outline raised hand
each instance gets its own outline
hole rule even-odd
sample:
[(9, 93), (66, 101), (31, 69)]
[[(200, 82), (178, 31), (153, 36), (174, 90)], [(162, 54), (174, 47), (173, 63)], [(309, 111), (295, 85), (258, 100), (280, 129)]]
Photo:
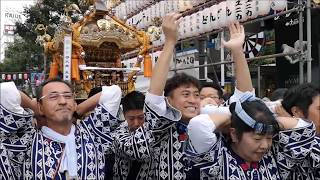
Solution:
[(231, 50), (241, 50), (243, 49), (243, 45), (245, 37), (244, 28), (243, 26), (238, 23), (240, 22), (236, 22), (229, 25), (230, 36), (230, 40), (228, 41), (227, 42), (222, 39), (222, 43), (225, 47), (230, 49)]
[(150, 87), (149, 92), (152, 94), (160, 96), (164, 93), (163, 92), (166, 81), (170, 66), (170, 64), (173, 59), (173, 53), (178, 37), (178, 31), (180, 20), (181, 14), (175, 13), (170, 13), (163, 18), (162, 27), (163, 32), (165, 36), (165, 41), (163, 49), (161, 54), (160, 55), (159, 59), (153, 69), (153, 73), (152, 77), (150, 81)]
[(166, 42), (172, 42), (176, 43), (178, 39), (178, 31), (180, 20), (181, 14), (177, 13), (169, 13), (163, 18), (162, 25), (162, 29), (165, 36)]

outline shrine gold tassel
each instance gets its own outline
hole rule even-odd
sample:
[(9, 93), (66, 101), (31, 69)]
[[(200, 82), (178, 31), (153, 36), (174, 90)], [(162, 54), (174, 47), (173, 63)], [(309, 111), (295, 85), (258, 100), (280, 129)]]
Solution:
[(145, 54), (147, 55), (144, 55), (144, 77), (151, 77), (152, 75), (152, 63), (151, 56), (149, 54)]
[(56, 62), (52, 62), (50, 66), (49, 79), (53, 79), (57, 78), (58, 74), (58, 64)]
[(76, 80), (76, 81), (80, 80), (79, 64), (79, 58), (76, 56), (72, 55), (71, 68), (71, 74), (72, 80)]

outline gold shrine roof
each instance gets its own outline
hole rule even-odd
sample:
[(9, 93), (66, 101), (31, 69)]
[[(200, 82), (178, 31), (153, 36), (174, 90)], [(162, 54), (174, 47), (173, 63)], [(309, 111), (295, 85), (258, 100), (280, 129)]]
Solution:
[(126, 52), (131, 51), (140, 47), (141, 43), (137, 40), (136, 36), (133, 34), (120, 24), (119, 24), (110, 18), (104, 19), (103, 17), (102, 19), (94, 20), (85, 24), (82, 28), (80, 32), (80, 44), (83, 46), (95, 47), (99, 47), (105, 42), (112, 42), (116, 44), (119, 48), (121, 52)]

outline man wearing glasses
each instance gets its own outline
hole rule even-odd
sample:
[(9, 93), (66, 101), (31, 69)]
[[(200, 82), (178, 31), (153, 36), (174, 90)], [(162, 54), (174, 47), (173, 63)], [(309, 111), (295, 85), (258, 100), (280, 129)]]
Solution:
[[(0, 179), (103, 179), (105, 171), (105, 155), (110, 148), (112, 141), (110, 133), (120, 122), (117, 115), (121, 99), (121, 89), (117, 86), (102, 87), (102, 92), (95, 95), (84, 103), (77, 107), (71, 87), (67, 82), (57, 79), (45, 82), (40, 85), (37, 95), (37, 102), (30, 99), (24, 94), (19, 92), (13, 82), (3, 83), (0, 84), (0, 162)], [(33, 117), (32, 113), (26, 111), (24, 108), (30, 108), (37, 114), (41, 116), (42, 121), (46, 124), (39, 129), (34, 128), (30, 123)], [(95, 108), (90, 116), (81, 121), (74, 122), (73, 119), (74, 112), (81, 113), (86, 112)]]

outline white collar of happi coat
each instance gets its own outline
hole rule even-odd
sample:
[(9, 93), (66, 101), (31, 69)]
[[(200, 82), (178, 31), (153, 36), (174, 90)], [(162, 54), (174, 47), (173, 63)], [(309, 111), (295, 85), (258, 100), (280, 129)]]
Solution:
[(63, 172), (67, 171), (70, 177), (71, 178), (76, 179), (77, 177), (77, 156), (75, 138), (75, 127), (76, 126), (72, 125), (70, 132), (67, 136), (61, 135), (62, 134), (56, 132), (48, 127), (44, 126), (42, 127), (42, 131), (44, 135), (46, 137), (59, 142), (64, 143), (65, 143), (65, 149), (63, 152), (62, 158), (61, 160), (60, 167), (59, 171), (63, 173)]

